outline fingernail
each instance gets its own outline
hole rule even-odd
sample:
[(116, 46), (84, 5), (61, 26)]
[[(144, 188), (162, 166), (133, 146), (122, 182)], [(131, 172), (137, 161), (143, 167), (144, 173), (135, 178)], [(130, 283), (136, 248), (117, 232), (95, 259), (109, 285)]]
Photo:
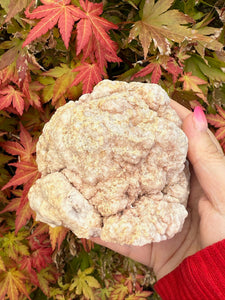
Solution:
[(206, 131), (208, 127), (208, 125), (207, 120), (202, 108), (200, 106), (196, 106), (194, 110), (193, 118), (195, 127), (198, 131)]

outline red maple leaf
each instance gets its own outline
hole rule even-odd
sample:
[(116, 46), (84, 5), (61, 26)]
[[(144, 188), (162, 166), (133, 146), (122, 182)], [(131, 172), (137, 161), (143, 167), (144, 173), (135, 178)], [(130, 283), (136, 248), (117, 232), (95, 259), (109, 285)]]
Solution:
[(19, 155), (19, 161), (14, 163), (8, 164), (17, 168), (15, 174), (9, 181), (2, 189), (3, 190), (12, 186), (16, 187), (23, 184), (23, 190), (16, 190), (11, 192), (18, 198), (12, 198), (11, 201), (2, 212), (16, 210), (16, 219), (15, 223), (16, 227), (16, 233), (23, 226), (24, 226), (34, 213), (33, 212), (29, 205), (28, 198), (28, 193), (30, 188), (33, 184), (40, 176), (34, 156), (35, 151), (36, 141), (32, 139), (29, 133), (21, 124), (20, 142), (13, 142), (9, 141), (1, 144), (2, 148), (9, 153), (13, 155)]
[(103, 75), (105, 75), (104, 73), (102, 74), (102, 73), (97, 63), (90, 64), (85, 62), (83, 64), (72, 70), (75, 72), (79, 72), (72, 84), (72, 86), (75, 85), (79, 84), (81, 81), (83, 84), (83, 93), (90, 93), (92, 90), (94, 85), (101, 81), (102, 79), (102, 75)]
[(166, 63), (166, 66), (164, 68), (172, 75), (173, 79), (173, 83), (176, 83), (178, 76), (182, 74), (183, 72), (183, 68), (179, 66), (175, 59), (171, 57), (168, 57), (168, 59)]
[(23, 44), (23, 48), (37, 38), (46, 33), (48, 30), (53, 28), (57, 23), (65, 45), (67, 49), (69, 45), (69, 41), (74, 23), (81, 18), (85, 18), (86, 16), (84, 12), (80, 8), (73, 6), (75, 5), (70, 5), (71, 0), (52, 1), (48, 1), (40, 0), (44, 5), (39, 6), (31, 12), (29, 12), (30, 4), (27, 8), (25, 12), (27, 18), (32, 19), (42, 19), (29, 33), (24, 43)]
[(15, 230), (16, 234), (20, 229), (20, 228), (24, 226), (30, 219), (31, 217), (35, 218), (34, 212), (33, 211), (30, 207), (27, 196), (30, 186), (27, 185), (24, 189), (24, 190), (19, 189), (12, 191), (13, 196), (14, 195), (7, 206), (0, 212), (0, 214), (7, 212), (9, 212), (16, 211)]
[(220, 107), (217, 105), (216, 107), (219, 114), (211, 114), (207, 115), (207, 120), (210, 124), (219, 129), (216, 130), (215, 135), (218, 140), (221, 140), (225, 138), (225, 110), (224, 110)]
[(21, 116), (23, 114), (24, 106), (24, 98), (23, 100), (24, 94), (14, 88), (13, 86), (9, 85), (7, 87), (3, 88), (0, 92), (0, 110), (1, 110), (10, 106), (12, 102), (14, 108), (15, 108)]
[[(99, 47), (98, 43), (100, 43), (100, 48), (104, 49), (104, 53), (108, 53), (112, 55), (116, 61), (120, 61), (116, 54), (116, 44), (109, 38), (108, 31), (111, 29), (118, 29), (117, 25), (114, 24), (99, 16), (103, 11), (103, 3), (93, 3), (86, 0), (85, 2), (81, 0), (80, 3), (82, 7), (86, 14), (86, 18), (82, 18), (77, 25), (77, 55), (83, 50), (85, 58), (90, 55), (91, 51), (97, 52), (96, 51)], [(101, 68), (102, 67), (103, 63), (100, 63)], [(86, 51), (88, 46), (88, 52)], [(100, 55), (104, 57), (106, 55)]]
[(51, 249), (48, 237), (46, 234), (43, 234), (38, 236), (32, 237), (31, 236), (28, 238), (31, 251), (31, 252), (29, 256), (25, 256), (25, 255), (21, 258), (20, 267), (21, 270), (26, 270), (29, 274), (30, 279), (33, 284), (38, 285), (39, 285), (39, 283), (37, 275), (37, 271), (39, 272), (50, 264), (52, 263), (52, 249)]
[(143, 77), (151, 73), (152, 73), (151, 79), (151, 83), (158, 83), (161, 77), (162, 72), (161, 69), (160, 64), (157, 62), (153, 62), (149, 64), (141, 70), (132, 76), (131, 79), (132, 81), (135, 78), (139, 77)]
[(9, 187), (13, 186), (15, 187), (24, 184), (33, 184), (40, 175), (38, 171), (37, 166), (35, 162), (30, 162), (20, 161), (20, 162), (8, 164), (16, 167), (17, 167), (15, 174), (9, 181), (2, 189), (3, 190)]
[(47, 234), (43, 234), (38, 237), (36, 236), (32, 238), (29, 238), (29, 243), (32, 253), (31, 255), (32, 259), (32, 264), (31, 262), (32, 267), (36, 269), (39, 273), (41, 270), (41, 269), (45, 268), (50, 264), (52, 263), (52, 255), (53, 251)]
[[(29, 190), (32, 184), (32, 182), (30, 185), (26, 185), (23, 190), (20, 199), (20, 204), (17, 210), (16, 211), (15, 230), (16, 233), (29, 221), (32, 216), (34, 220), (35, 219), (35, 215), (29, 204), (28, 195)], [(11, 200), (14, 201), (14, 200), (15, 199)]]
[(162, 68), (172, 75), (174, 84), (177, 80), (177, 78), (181, 73), (182, 75), (183, 70), (177, 63), (175, 59), (171, 57), (162, 56), (155, 60), (150, 60), (150, 64), (149, 64), (141, 70), (135, 74), (133, 75), (131, 79), (138, 77), (143, 77), (147, 75), (152, 73), (151, 78), (151, 83), (158, 83), (162, 75)]
[(26, 162), (30, 162), (34, 153), (35, 153), (36, 149), (36, 143), (37, 141), (32, 139), (31, 135), (29, 133), (24, 127), (21, 123), (20, 126), (20, 142), (16, 142), (8, 141), (0, 144), (1, 147), (7, 152), (13, 155), (19, 155), (20, 157), (20, 161)]

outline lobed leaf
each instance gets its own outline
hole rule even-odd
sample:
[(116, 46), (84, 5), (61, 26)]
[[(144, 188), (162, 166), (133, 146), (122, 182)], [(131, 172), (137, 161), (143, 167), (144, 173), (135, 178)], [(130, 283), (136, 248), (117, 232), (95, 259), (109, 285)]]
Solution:
[(67, 234), (69, 230), (69, 229), (66, 228), (61, 226), (54, 227), (54, 228), (49, 226), (49, 232), (50, 238), (52, 249), (53, 250), (55, 250), (57, 243), (58, 245), (57, 249), (59, 250), (61, 245)]
[(99, 67), (96, 63), (92, 64), (88, 64), (86, 62), (72, 70), (74, 71), (72, 72), (79, 72), (78, 76), (77, 74), (72, 84), (72, 85), (76, 85), (82, 82), (83, 86), (83, 93), (90, 93), (92, 90), (94, 85), (101, 81), (103, 73), (102, 74)]
[(14, 108), (16, 108), (16, 109), (20, 115), (22, 115), (24, 108), (24, 98), (23, 100), (24, 94), (17, 90), (15, 90), (13, 86), (9, 85), (8, 86), (1, 90), (0, 93), (0, 110), (5, 108), (9, 107), (12, 102)]
[(31, 300), (25, 285), (25, 280), (26, 278), (23, 273), (18, 270), (14, 269), (16, 268), (12, 268), (2, 274), (1, 273), (0, 284), (0, 299), (5, 299), (5, 296), (8, 295), (9, 299), (13, 299), (18, 300), (19, 298), (19, 292), (23, 294), (30, 300)]

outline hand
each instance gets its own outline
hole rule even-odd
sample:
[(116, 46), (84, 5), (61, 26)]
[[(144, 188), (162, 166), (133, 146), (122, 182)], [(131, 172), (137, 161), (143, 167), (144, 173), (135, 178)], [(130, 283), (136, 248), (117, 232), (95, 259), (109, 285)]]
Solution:
[(189, 214), (185, 221), (182, 231), (176, 235), (171, 239), (157, 243), (148, 244), (142, 247), (134, 246), (121, 245), (105, 242), (98, 238), (91, 239), (97, 243), (107, 247), (121, 254), (129, 257), (141, 263), (153, 268), (158, 280), (177, 267), (182, 262), (184, 258), (212, 244), (225, 238), (225, 188), (224, 184), (225, 172), (225, 158), (221, 149), (215, 138), (207, 128), (207, 123), (203, 112), (198, 108), (193, 113), (177, 103), (172, 101), (171, 105), (177, 112), (183, 121), (183, 129), (187, 136), (189, 141), (188, 157), (191, 164), (191, 190), (187, 207)]

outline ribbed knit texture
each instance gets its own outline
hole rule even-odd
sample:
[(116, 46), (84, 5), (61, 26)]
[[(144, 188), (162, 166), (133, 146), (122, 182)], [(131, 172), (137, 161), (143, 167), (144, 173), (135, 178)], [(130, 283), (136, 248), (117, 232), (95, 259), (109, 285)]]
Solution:
[(174, 270), (161, 279), (155, 284), (154, 288), (159, 295), (161, 296), (162, 300), (225, 300), (225, 240), (222, 240), (200, 251), (193, 255), (188, 257)]

